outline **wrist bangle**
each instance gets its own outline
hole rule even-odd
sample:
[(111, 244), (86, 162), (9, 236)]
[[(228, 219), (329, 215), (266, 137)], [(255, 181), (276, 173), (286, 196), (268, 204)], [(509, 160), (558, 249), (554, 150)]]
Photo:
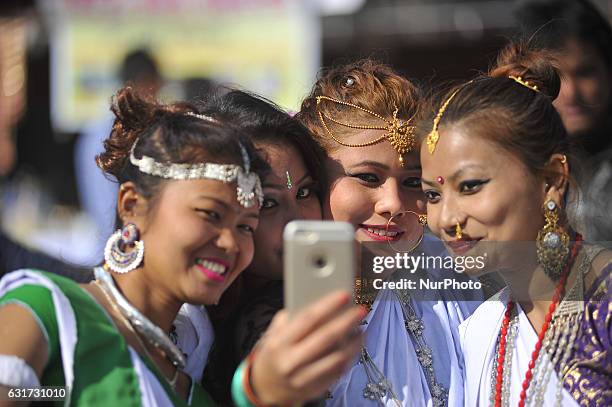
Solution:
[(265, 404), (259, 400), (254, 391), (252, 387), (251, 378), (251, 374), (255, 352), (251, 352), (247, 357), (245, 361), (245, 367), (244, 373), (242, 377), (242, 386), (245, 394), (250, 403), (256, 407), (265, 407)]
[(237, 407), (256, 407), (249, 400), (244, 392), (242, 383), (246, 365), (246, 360), (243, 360), (240, 364), (236, 370), (232, 379), (231, 388), (232, 399)]

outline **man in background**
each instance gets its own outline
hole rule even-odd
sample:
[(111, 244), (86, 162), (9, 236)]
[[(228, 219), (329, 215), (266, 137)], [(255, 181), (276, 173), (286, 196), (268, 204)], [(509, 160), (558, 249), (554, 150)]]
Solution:
[(581, 153), (578, 157), (578, 172), (583, 174), (578, 179), (581, 189), (576, 212), (576, 220), (586, 238), (592, 241), (612, 241), (612, 145), (612, 29), (608, 21), (589, 0), (528, 0), (519, 3), (516, 14), (524, 36), (531, 37), (539, 46), (557, 51), (562, 77), (560, 93), (554, 103), (573, 142)]
[(539, 45), (559, 52), (559, 61), (562, 74), (562, 84), (559, 96), (554, 102), (568, 132), (592, 156), (612, 146), (612, 137), (609, 132), (612, 128), (612, 101), (611, 97), (612, 79), (612, 30), (606, 18), (588, 0), (530, 0), (521, 2), (517, 10), (517, 16), (523, 33), (528, 36), (534, 33), (534, 39)]

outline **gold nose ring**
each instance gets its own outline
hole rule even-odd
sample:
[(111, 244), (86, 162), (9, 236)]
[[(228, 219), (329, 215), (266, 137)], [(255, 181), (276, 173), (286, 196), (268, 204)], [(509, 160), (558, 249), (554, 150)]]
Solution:
[(455, 230), (455, 234), (457, 239), (461, 239), (462, 237), (462, 230), (459, 222), (457, 222)]

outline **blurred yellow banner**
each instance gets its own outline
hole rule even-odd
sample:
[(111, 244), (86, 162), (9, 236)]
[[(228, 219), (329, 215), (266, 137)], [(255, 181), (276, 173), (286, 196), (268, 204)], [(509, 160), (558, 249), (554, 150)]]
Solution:
[(110, 98), (120, 85), (117, 75), (119, 65), (126, 54), (136, 48), (148, 48), (159, 62), (162, 73), (170, 84), (162, 94), (167, 99), (181, 98), (179, 82), (187, 77), (203, 77), (218, 82), (242, 87), (263, 95), (289, 109), (297, 109), (301, 98), (307, 93), (314, 80), (320, 61), (320, 30), (317, 15), (309, 8), (308, 3), (297, 0), (246, 0), (214, 1), (170, 0), (112, 1), (60, 0), (51, 2), (42, 2), (50, 21), (52, 58), (52, 115), (54, 128), (65, 131), (76, 131), (87, 122), (100, 117), (109, 107)]

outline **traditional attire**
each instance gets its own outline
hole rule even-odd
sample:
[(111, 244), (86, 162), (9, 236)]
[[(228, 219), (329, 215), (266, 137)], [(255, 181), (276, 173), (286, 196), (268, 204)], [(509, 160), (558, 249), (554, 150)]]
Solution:
[[(376, 376), (363, 361), (363, 356), (352, 365), (331, 390), (331, 398), (327, 402), (327, 406), (365, 406), (372, 405), (399, 406), (464, 406), (464, 394), (461, 350), (459, 344), (458, 326), (480, 305), (482, 296), (465, 302), (457, 293), (450, 290), (440, 290), (434, 293), (434, 299), (424, 300), (407, 297), (402, 292), (394, 290), (381, 290), (363, 326), (367, 356), (388, 382), (397, 400), (388, 392), (379, 399), (365, 397), (366, 393), (376, 391), (376, 384), (369, 377)], [(432, 280), (442, 280), (444, 271), (439, 270), (428, 270), (425, 276)], [(404, 271), (398, 271), (393, 275), (394, 280), (402, 279)], [(455, 278), (463, 279), (462, 275), (455, 275)], [(425, 242), (434, 238), (426, 236)]]
[[(550, 364), (551, 368), (544, 386), (540, 391), (532, 384), (527, 393), (526, 405), (549, 406), (555, 405), (570, 406), (612, 406), (612, 334), (610, 296), (612, 265), (608, 265), (584, 297), (584, 308), (575, 340), (569, 341), (568, 356), (564, 371), (559, 378), (560, 362)], [(461, 343), (465, 365), (465, 404), (471, 406), (487, 406), (492, 404), (495, 388), (495, 365), (498, 355), (498, 339), (510, 292), (504, 288), (497, 297), (485, 302), (460, 327)], [(538, 340), (538, 336), (520, 305), (516, 304), (516, 323), (508, 329), (504, 370), (509, 369), (508, 379), (503, 381), (503, 405), (517, 405), (532, 354)], [(539, 374), (536, 367), (533, 372), (534, 382), (544, 374), (546, 369), (541, 368)], [(552, 363), (543, 346), (540, 356), (548, 363)], [(547, 366), (541, 361), (535, 365)]]
[[(65, 386), (67, 390), (66, 405), (110, 405), (179, 406), (188, 405), (213, 406), (214, 402), (201, 388), (197, 380), (192, 380), (187, 402), (179, 399), (151, 360), (140, 355), (129, 346), (106, 311), (90, 295), (71, 280), (49, 273), (30, 270), (20, 270), (7, 274), (0, 282), (0, 306), (10, 303), (16, 303), (28, 309), (38, 322), (49, 346), (49, 358), (39, 383), (44, 386)], [(201, 371), (213, 335), (201, 330), (211, 326), (200, 312), (201, 308), (187, 305), (177, 319), (177, 330), (184, 339), (179, 339), (179, 344), (189, 351), (186, 370)], [(6, 364), (10, 359), (0, 356), (0, 383), (11, 384), (11, 372)], [(191, 335), (187, 334), (191, 329), (196, 330)]]

